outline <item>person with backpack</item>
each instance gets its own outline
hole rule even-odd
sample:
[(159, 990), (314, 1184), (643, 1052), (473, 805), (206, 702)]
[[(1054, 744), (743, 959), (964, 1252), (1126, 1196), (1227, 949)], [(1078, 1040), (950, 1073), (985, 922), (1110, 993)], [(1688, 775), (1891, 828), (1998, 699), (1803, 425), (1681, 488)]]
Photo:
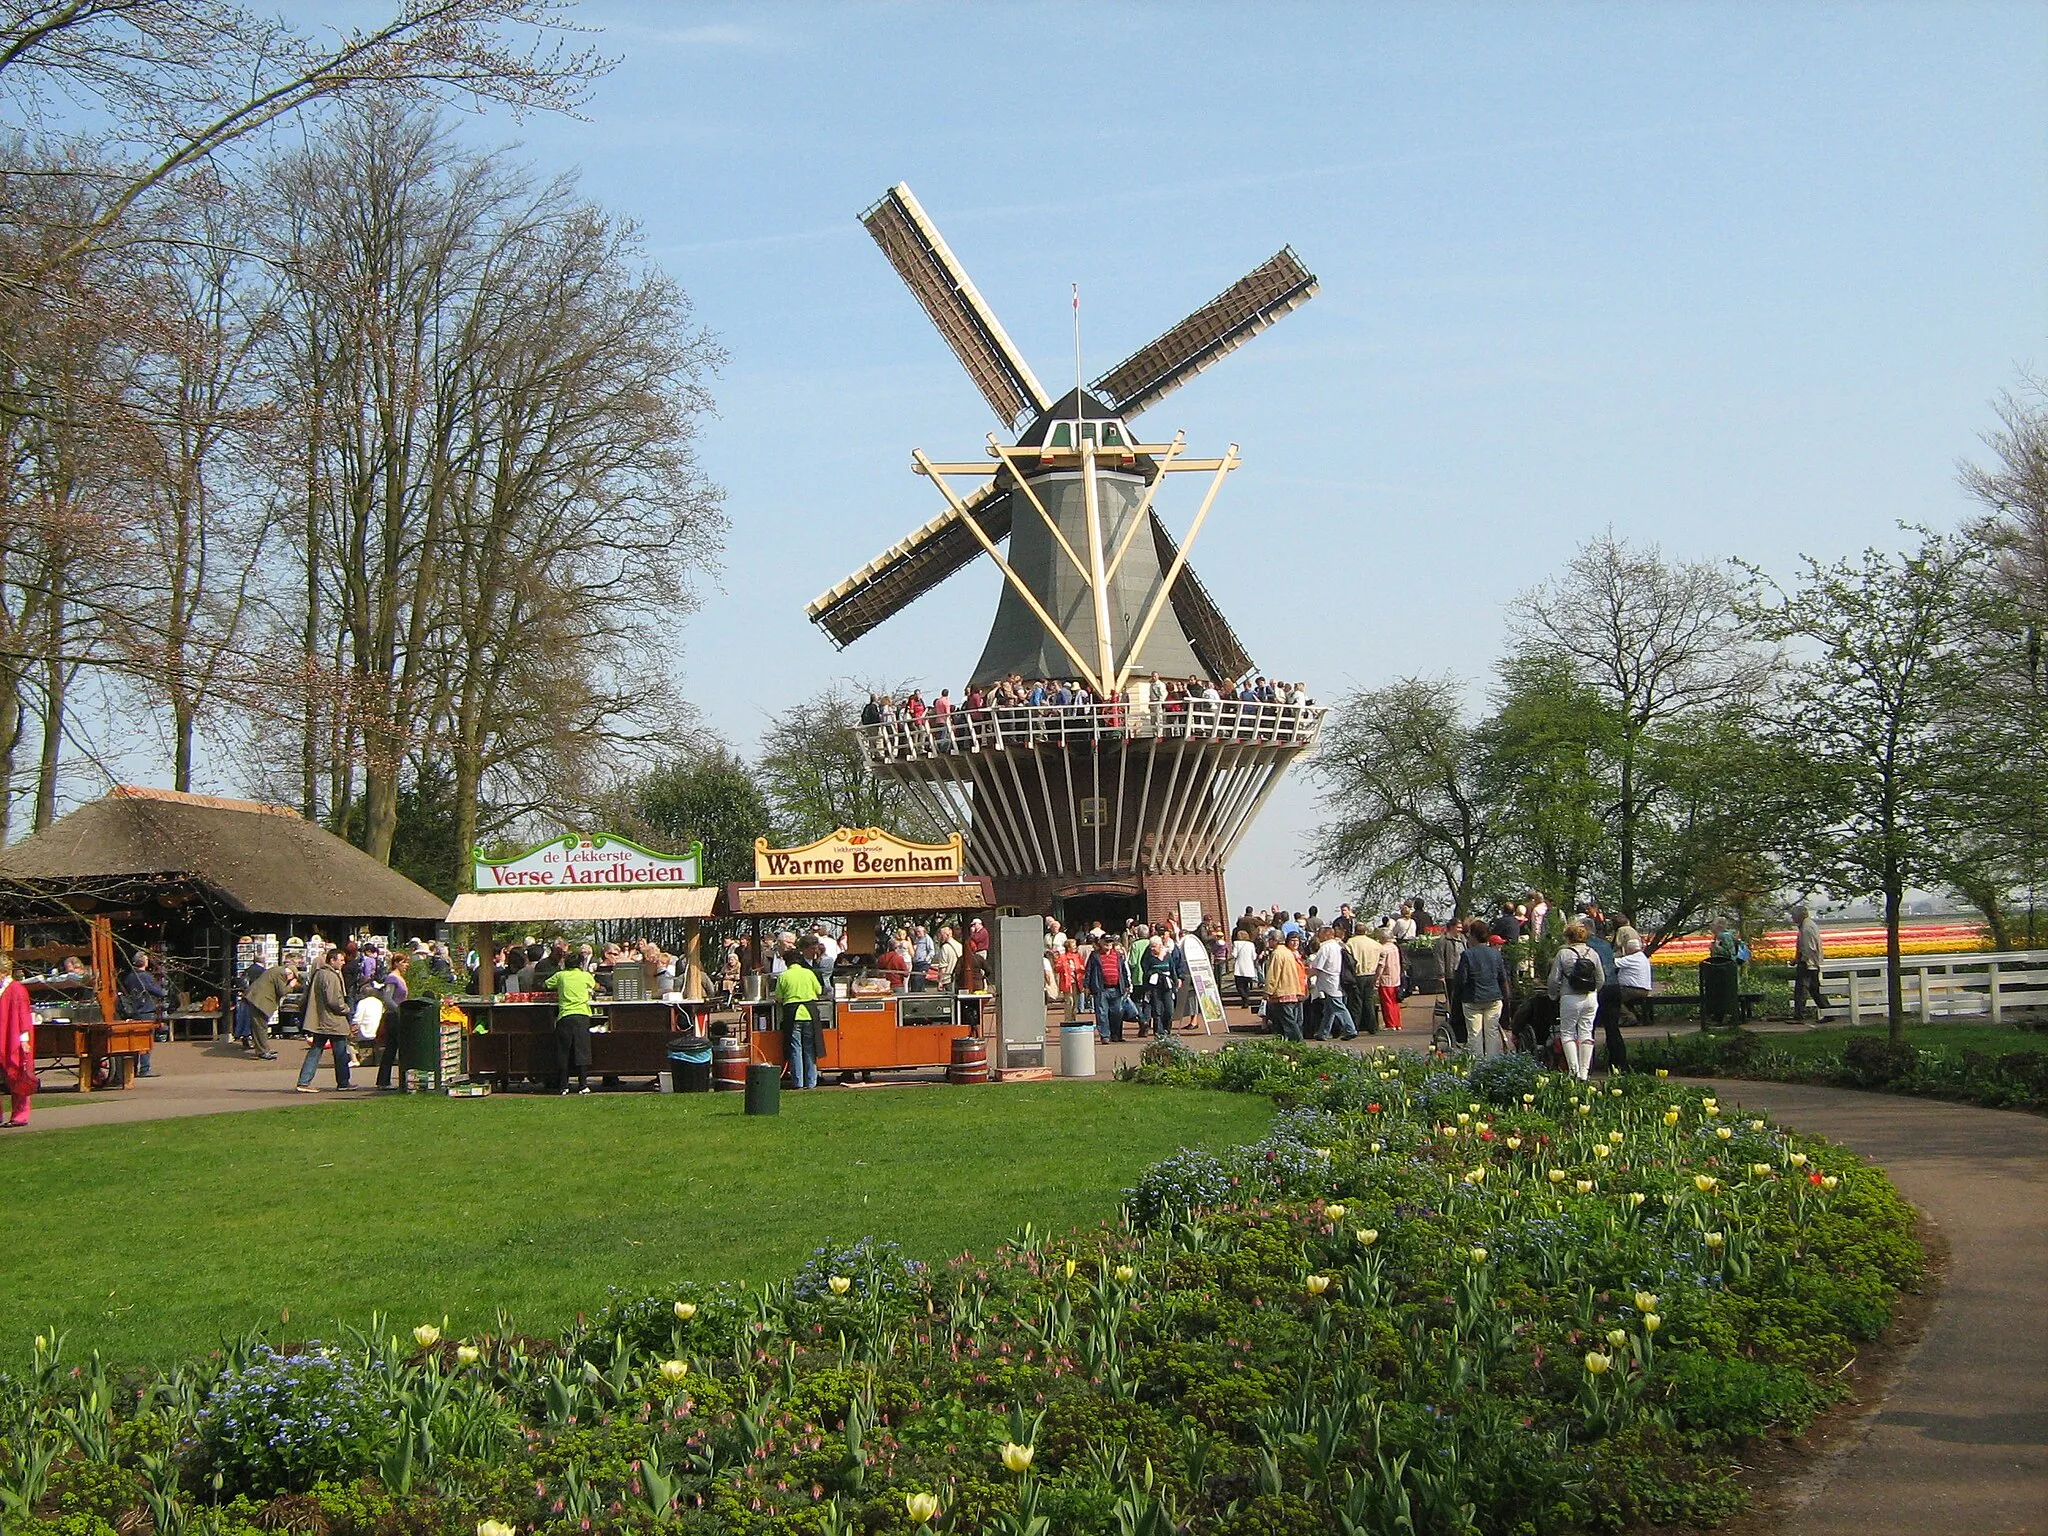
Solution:
[(1557, 952), (1551, 964), (1547, 987), (1548, 995), (1558, 1003), (1558, 1029), (1566, 1064), (1572, 1076), (1582, 1081), (1589, 1079), (1593, 1056), (1593, 1033), (1601, 989), (1606, 980), (1599, 956), (1589, 945), (1590, 930), (1583, 921), (1574, 920), (1564, 928), (1565, 943)]
[(1084, 985), (1092, 1001), (1096, 1021), (1098, 1044), (1123, 1043), (1124, 1006), (1129, 990), (1129, 969), (1126, 956), (1118, 944), (1106, 937), (1093, 945), (1086, 967)]

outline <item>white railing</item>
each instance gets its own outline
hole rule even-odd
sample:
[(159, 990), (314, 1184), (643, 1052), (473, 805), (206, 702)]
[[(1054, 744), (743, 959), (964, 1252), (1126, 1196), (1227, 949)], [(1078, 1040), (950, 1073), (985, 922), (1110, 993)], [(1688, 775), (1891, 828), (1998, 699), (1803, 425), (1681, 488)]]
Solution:
[[(1977, 1017), (2001, 1023), (2007, 1009), (2048, 1007), (2048, 951), (1901, 956), (1900, 975), (1903, 1005), (1925, 1023), (1944, 1018)], [(1881, 1020), (1887, 1016), (1887, 962), (1883, 956), (1822, 961), (1821, 972), (1825, 1019), (1856, 1024)]]
[(1261, 744), (1293, 749), (1313, 745), (1327, 710), (1321, 705), (1220, 700), (1178, 699), (1135, 705), (1121, 700), (1064, 705), (985, 707), (974, 711), (959, 707), (942, 717), (928, 712), (921, 720), (905, 718), (860, 727), (862, 751), (869, 764), (925, 759), (948, 754), (1123, 740), (1215, 741), (1243, 745)]

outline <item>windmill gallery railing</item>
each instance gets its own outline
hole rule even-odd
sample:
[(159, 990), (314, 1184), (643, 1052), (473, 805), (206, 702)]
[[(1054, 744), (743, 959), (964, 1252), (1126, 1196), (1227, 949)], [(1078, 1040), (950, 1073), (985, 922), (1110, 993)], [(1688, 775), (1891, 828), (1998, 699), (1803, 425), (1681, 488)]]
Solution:
[(956, 708), (942, 716), (933, 713), (860, 727), (862, 754), (869, 767), (948, 754), (1127, 740), (1189, 740), (1302, 749), (1314, 745), (1327, 710), (1324, 705), (1219, 700), (1178, 699), (1144, 704), (1114, 701), (1067, 705)]
[(862, 751), (868, 770), (903, 784), (938, 825), (965, 835), (977, 870), (1001, 878), (1080, 877), (1220, 869), (1226, 863), (1290, 762), (1314, 744), (1326, 712), (1322, 705), (1177, 699), (1145, 704), (1118, 701), (1062, 706), (983, 708), (861, 726)]

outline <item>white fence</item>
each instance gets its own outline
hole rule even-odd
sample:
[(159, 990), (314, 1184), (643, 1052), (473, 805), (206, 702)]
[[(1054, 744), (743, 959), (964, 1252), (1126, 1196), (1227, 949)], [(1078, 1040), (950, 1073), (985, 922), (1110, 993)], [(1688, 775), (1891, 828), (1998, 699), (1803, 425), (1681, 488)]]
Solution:
[(944, 717), (928, 711), (916, 720), (906, 717), (860, 728), (861, 747), (869, 765), (964, 753), (1122, 740), (1211, 741), (1247, 746), (1258, 745), (1295, 749), (1313, 745), (1327, 711), (1325, 706), (1175, 698), (1136, 706), (1121, 700), (1064, 705), (985, 707), (971, 711), (957, 705)]
[[(2048, 1008), (2048, 950), (1903, 956), (1899, 967), (1904, 1007), (1924, 1022), (1958, 1018), (1985, 1018), (1997, 1024), (2011, 1008)], [(1887, 1011), (1887, 961), (1881, 956), (1867, 958), (1823, 961), (1821, 972), (1825, 1019), (1856, 1024), (1885, 1018)]]

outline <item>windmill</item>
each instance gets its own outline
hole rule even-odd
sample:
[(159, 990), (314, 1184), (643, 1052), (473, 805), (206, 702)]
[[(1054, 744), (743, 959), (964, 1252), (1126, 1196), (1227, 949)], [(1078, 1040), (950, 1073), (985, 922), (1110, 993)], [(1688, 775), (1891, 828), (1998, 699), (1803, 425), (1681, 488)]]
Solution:
[[(984, 555), (1005, 580), (994, 621), (969, 684), (987, 686), (1007, 677), (1078, 680), (1099, 703), (988, 712), (945, 728), (867, 727), (861, 742), (869, 770), (906, 783), (941, 824), (966, 834), (975, 868), (992, 875), (1004, 905), (1112, 920), (1134, 909), (1158, 918), (1182, 900), (1199, 900), (1210, 915), (1224, 916), (1222, 868), (1288, 764), (1314, 741), (1321, 711), (1296, 703), (1164, 703), (1152, 679), (1230, 685), (1252, 672), (1251, 658), (1186, 559), (1228, 475), (1240, 463), (1235, 443), (1219, 459), (1189, 456), (1184, 436), (1146, 443), (1130, 425), (1141, 413), (1315, 294), (1316, 279), (1287, 247), (1099, 378), (1052, 400), (906, 185), (897, 184), (860, 217), (1013, 438), (989, 434), (985, 460), (939, 463), (914, 450), (915, 471), (931, 479), (947, 503), (943, 512), (808, 605), (807, 616), (842, 648)], [(1206, 477), (1184, 541), (1173, 538), (1153, 503), (1169, 473)]]

